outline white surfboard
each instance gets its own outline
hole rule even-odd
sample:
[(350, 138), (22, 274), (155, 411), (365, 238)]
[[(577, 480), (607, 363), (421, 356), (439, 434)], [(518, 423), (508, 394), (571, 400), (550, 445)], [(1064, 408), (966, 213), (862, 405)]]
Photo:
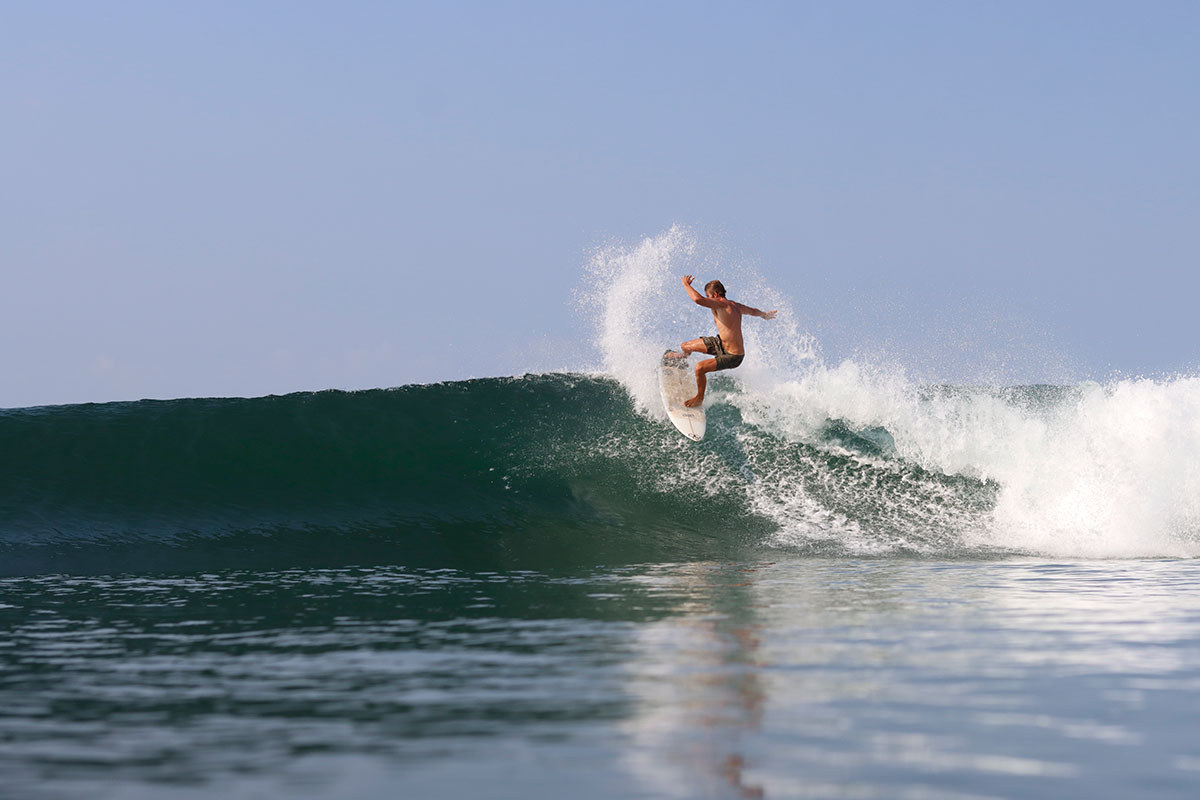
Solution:
[(696, 380), (687, 358), (673, 358), (665, 353), (660, 362), (659, 371), (661, 396), (668, 416), (677, 429), (690, 439), (698, 442), (704, 437), (706, 428), (706, 416), (702, 407), (690, 408), (684, 406), (684, 401), (694, 396), (697, 390)]

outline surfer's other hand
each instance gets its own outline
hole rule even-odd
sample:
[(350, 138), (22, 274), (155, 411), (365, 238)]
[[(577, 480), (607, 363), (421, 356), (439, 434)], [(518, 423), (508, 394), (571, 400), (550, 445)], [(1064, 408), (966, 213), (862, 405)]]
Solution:
[(779, 311), (773, 309), (772, 311), (764, 312), (763, 317), (764, 319), (769, 320), (774, 319)]

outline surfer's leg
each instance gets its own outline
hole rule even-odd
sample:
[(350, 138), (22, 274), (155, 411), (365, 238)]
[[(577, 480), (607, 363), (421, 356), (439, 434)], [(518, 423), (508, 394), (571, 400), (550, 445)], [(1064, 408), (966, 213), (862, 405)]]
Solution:
[(702, 339), (695, 339), (681, 344), (680, 347), (681, 352), (677, 353), (668, 353), (667, 356), (675, 358), (685, 358), (692, 353), (707, 353), (706, 346)]
[(685, 406), (690, 408), (699, 406), (702, 402), (706, 391), (707, 373), (714, 371), (716, 368), (716, 359), (710, 359), (697, 363), (695, 371), (698, 392), (694, 397), (684, 402)]

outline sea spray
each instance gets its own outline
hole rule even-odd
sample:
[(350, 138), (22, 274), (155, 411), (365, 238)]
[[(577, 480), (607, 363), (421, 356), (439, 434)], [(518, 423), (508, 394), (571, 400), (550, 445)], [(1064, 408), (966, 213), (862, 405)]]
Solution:
[(593, 322), (595, 344), (600, 353), (604, 372), (616, 378), (626, 388), (640, 413), (663, 419), (655, 366), (664, 349), (677, 348), (682, 342), (715, 333), (709, 311), (690, 302), (679, 280), (685, 274), (694, 274), (700, 284), (718, 278), (729, 288), (730, 297), (765, 310), (778, 309), (781, 315), (773, 322), (748, 321), (744, 330), (747, 348), (755, 354), (739, 369), (739, 375), (774, 381), (782, 374), (792, 374), (815, 358), (815, 339), (797, 329), (795, 319), (782, 294), (766, 284), (753, 268), (738, 260), (727, 260), (721, 246), (701, 239), (693, 229), (677, 224), (662, 234), (644, 238), (632, 245), (610, 244), (597, 248), (587, 266), (584, 283), (577, 295), (581, 307)]
[(669, 278), (673, 270), (685, 268), (696, 251), (695, 243), (680, 226), (657, 237), (644, 239), (632, 248), (612, 244), (598, 249), (588, 265), (586, 283), (578, 295), (580, 306), (593, 318), (596, 345), (600, 352), (604, 371), (616, 377), (629, 393), (640, 413), (665, 419), (658, 396), (658, 386), (653, 366), (666, 348), (673, 345), (677, 336), (671, 334), (673, 315), (668, 313)]
[(1106, 385), (1084, 384), (1062, 397), (1050, 410), (1048, 419), (998, 450), (995, 467), (998, 481), (1005, 487), (994, 511), (994, 537), (1009, 547), (1090, 557), (1157, 555), (1194, 556), (1200, 554), (1200, 386), (1200, 378), (1177, 378), (1168, 380), (1126, 379)]
[[(661, 417), (653, 366), (663, 349), (711, 330), (712, 322), (683, 295), (677, 276), (689, 272), (723, 279), (733, 299), (781, 312), (777, 321), (746, 320), (744, 327), (748, 356), (742, 368), (715, 378), (706, 406), (718, 419), (706, 447), (720, 447), (720, 407), (736, 409), (736, 449), (744, 501), (779, 525), (776, 543), (808, 547), (835, 543), (851, 552), (911, 551), (943, 553), (978, 549), (1091, 557), (1200, 555), (1200, 379), (1130, 380), (1062, 387), (942, 386), (916, 381), (901, 365), (850, 359), (829, 365), (792, 311), (785, 292), (766, 284), (757, 273), (679, 225), (631, 246), (612, 245), (599, 250), (590, 262), (584, 295), (593, 305), (597, 341), (607, 373), (619, 381), (644, 416)], [(720, 491), (731, 492), (726, 475)]]

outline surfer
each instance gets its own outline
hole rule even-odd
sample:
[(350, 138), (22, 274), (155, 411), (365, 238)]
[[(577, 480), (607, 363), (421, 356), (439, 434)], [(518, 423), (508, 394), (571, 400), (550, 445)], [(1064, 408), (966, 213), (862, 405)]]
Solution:
[(686, 358), (689, 353), (706, 353), (716, 357), (698, 363), (695, 368), (697, 394), (683, 404), (688, 407), (698, 407), (702, 402), (705, 394), (708, 372), (737, 368), (744, 359), (745, 351), (742, 333), (742, 315), (750, 315), (769, 320), (775, 318), (777, 310), (765, 312), (728, 299), (724, 285), (718, 280), (707, 282), (703, 296), (691, 285), (694, 279), (693, 275), (684, 275), (681, 280), (693, 302), (712, 310), (718, 336), (703, 337), (681, 344), (682, 353), (671, 355), (678, 358)]

